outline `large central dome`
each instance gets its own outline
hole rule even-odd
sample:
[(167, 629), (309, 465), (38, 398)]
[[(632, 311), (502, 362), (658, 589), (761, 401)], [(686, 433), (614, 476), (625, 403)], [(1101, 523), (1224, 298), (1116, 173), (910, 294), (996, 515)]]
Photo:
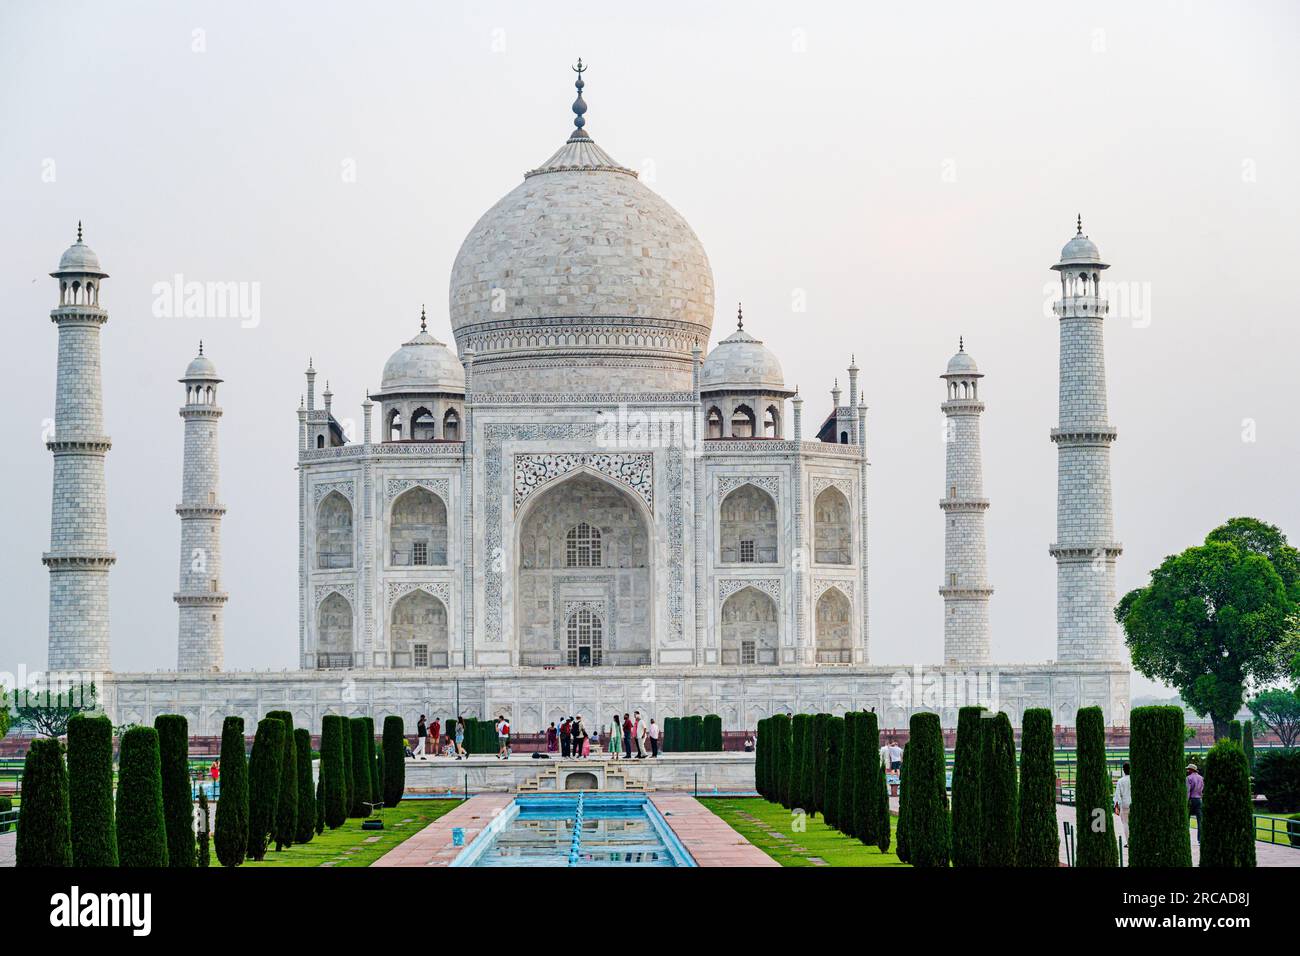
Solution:
[(706, 348), (713, 316), (713, 277), (705, 251), (688, 223), (667, 203), (593, 142), (583, 128), (582, 79), (579, 75), (575, 131), (558, 151), (483, 215), (464, 240), (453, 267), (449, 293), (451, 322), (460, 352), (475, 349), (473, 391), (540, 392), (647, 392), (691, 390), (691, 348)]

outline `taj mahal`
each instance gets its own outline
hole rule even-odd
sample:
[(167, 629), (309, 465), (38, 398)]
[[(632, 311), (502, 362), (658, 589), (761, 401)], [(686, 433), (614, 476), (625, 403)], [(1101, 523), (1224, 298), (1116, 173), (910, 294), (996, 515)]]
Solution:
[(925, 687), (975, 687), (1017, 723), (1026, 707), (1049, 707), (1067, 725), (1081, 706), (1101, 705), (1109, 723), (1127, 723), (1130, 667), (1114, 620), (1116, 543), (1111, 508), (1110, 447), (1103, 336), (1108, 307), (1100, 288), (1101, 254), (1078, 221), (1051, 269), (1059, 273), (1059, 424), (1048, 436), (1058, 452), (1057, 529), (1030, 545), (1058, 565), (1056, 642), (1037, 663), (995, 663), (989, 634), (1015, 610), (998, 608), (987, 573), (981, 432), (983, 377), (964, 340), (946, 364), (936, 356), (935, 400), (948, 421), (945, 474), (934, 476), (938, 508), (915, 522), (945, 536), (944, 567), (932, 569), (944, 615), (943, 660), (892, 665), (873, 658), (869, 610), (869, 468), (866, 390), (852, 359), (827, 406), (809, 409), (762, 338), (764, 319), (716, 306), (710, 259), (687, 221), (588, 134), (581, 60), (568, 138), (473, 224), (454, 261), (446, 305), (453, 343), (438, 340), (439, 312), (411, 306), (411, 337), (395, 349), (360, 408), (361, 435), (346, 435), (335, 398), (308, 357), (296, 439), (299, 538), (267, 542), (267, 551), (298, 560), (298, 632), (267, 636), (297, 647), (297, 670), (279, 673), (226, 671), (223, 650), (224, 607), (220, 533), (227, 516), (220, 494), (219, 439), (223, 382), (219, 355), (176, 356), (183, 435), (176, 670), (112, 673), (108, 609), (111, 568), (99, 343), (110, 315), (100, 304), (104, 269), (81, 235), (59, 260), (57, 398), (51, 525), (48, 660), (51, 672), (94, 674), (114, 723), (151, 723), (158, 713), (185, 714), (194, 734), (219, 734), (222, 717), (289, 709), (300, 726), (318, 727), (323, 714), (507, 714), (522, 733), (566, 716), (643, 710), (659, 718), (717, 712), (727, 729), (749, 728), (772, 713), (875, 709), (884, 727), (903, 727), (911, 710), (938, 709), (949, 727), (965, 699), (927, 699)]

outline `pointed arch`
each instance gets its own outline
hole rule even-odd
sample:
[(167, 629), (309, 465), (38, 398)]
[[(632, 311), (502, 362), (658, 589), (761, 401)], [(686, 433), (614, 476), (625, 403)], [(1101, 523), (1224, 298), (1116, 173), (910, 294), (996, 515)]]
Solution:
[(339, 491), (330, 491), (321, 501), (317, 508), (316, 519), (316, 568), (321, 569), (332, 569), (349, 568), (353, 566), (354, 541), (352, 504)]
[(838, 586), (830, 586), (818, 598), (815, 611), (816, 663), (848, 664), (853, 661), (852, 620), (852, 605), (849, 599)]
[(402, 493), (392, 504), (389, 521), (389, 563), (393, 566), (418, 566), (422, 565), (445, 566), (448, 562), (448, 525), (446, 505), (442, 498), (425, 487), (417, 485)]
[(403, 596), (394, 604), (390, 614), (389, 641), (392, 667), (447, 667), (449, 662), (448, 615), (445, 604), (427, 590), (416, 588)]
[(351, 668), (354, 664), (354, 615), (351, 603), (339, 591), (331, 591), (319, 604), (316, 611), (317, 669)]
[(729, 493), (719, 506), (719, 560), (723, 563), (776, 563), (779, 559), (778, 536), (778, 515), (775, 501), (770, 494), (753, 484), (747, 482)]
[(852, 564), (852, 513), (848, 500), (840, 489), (834, 486), (829, 486), (816, 497), (814, 504), (814, 562), (826, 564)]
[(731, 417), (731, 437), (740, 438), (751, 438), (756, 436), (757, 422), (756, 416), (752, 408), (746, 404), (738, 404), (733, 410)]
[(740, 666), (774, 665), (778, 663), (780, 630), (778, 606), (771, 596), (754, 587), (744, 587), (728, 597), (720, 609), (721, 661), (723, 665)]
[(432, 413), (427, 407), (421, 406), (411, 414), (409, 429), (409, 436), (413, 441), (428, 442), (436, 440), (437, 436), (436, 427), (436, 421)]

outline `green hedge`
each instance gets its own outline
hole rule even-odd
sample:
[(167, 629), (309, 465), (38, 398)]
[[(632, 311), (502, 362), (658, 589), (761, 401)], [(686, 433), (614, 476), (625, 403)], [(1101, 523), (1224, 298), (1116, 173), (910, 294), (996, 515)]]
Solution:
[(125, 732), (121, 739), (117, 799), (115, 811), (120, 867), (167, 867), (169, 862), (167, 826), (165, 818), (158, 731), (149, 727), (133, 727)]
[(68, 780), (59, 740), (51, 738), (37, 738), (32, 741), (25, 759), (15, 852), (17, 867), (69, 867), (73, 865), (73, 850), (70, 832)]
[(281, 782), (277, 803), (276, 823), (274, 832), (275, 848), (279, 851), (293, 844), (297, 829), (298, 798), (296, 744), (292, 713), (288, 711), (269, 711), (267, 717), (278, 719), (285, 725), (282, 759)]
[(723, 752), (723, 734), (721, 716), (714, 714), (708, 714), (703, 717), (702, 726), (702, 749), (706, 752)]
[(349, 813), (349, 817), (362, 818), (370, 816), (370, 807), (366, 805), (373, 800), (370, 790), (374, 764), (370, 759), (369, 754), (372, 742), (368, 745), (366, 717), (354, 717), (349, 720), (353, 790), (353, 798)]
[(383, 780), (377, 753), (375, 727), (373, 717), (367, 716), (362, 718), (364, 722), (366, 735), (365, 741), (367, 760), (367, 765), (370, 771), (370, 787), (371, 801), (377, 803), (382, 802)]
[[(762, 718), (757, 723), (755, 734), (754, 769), (755, 789), (761, 797), (768, 799), (768, 794), (766, 780), (766, 767), (767, 759), (770, 749), (767, 744), (767, 718)], [(667, 750), (670, 737), (671, 722), (676, 718), (666, 718), (664, 731), (665, 735), (665, 749)]]
[(249, 807), (247, 856), (255, 861), (263, 860), (270, 840), (276, 831), (283, 764), (284, 741), (286, 726), (277, 718), (268, 717), (259, 721), (249, 762)]
[(229, 716), (223, 720), (219, 785), (220, 789), (214, 826), (213, 842), (218, 860), (223, 867), (235, 867), (242, 863), (246, 854), (248, 842), (248, 817), (249, 811), (247, 762), (245, 754), (244, 723), (241, 717)]
[(786, 788), (790, 758), (790, 720), (786, 714), (778, 714), (770, 718), (771, 729), (770, 734), (773, 746), (771, 771), (772, 779), (772, 800), (788, 807)]
[(701, 752), (705, 749), (704, 742), (704, 730), (703, 726), (704, 718), (700, 715), (692, 715), (685, 718), (687, 729), (687, 735), (688, 751), (694, 753)]
[(907, 786), (911, 789), (908, 808), (908, 846), (909, 860), (915, 867), (948, 867), (950, 848), (949, 816), (946, 793), (946, 760), (939, 714), (924, 712), (912, 715), (910, 722), (910, 743), (912, 765), (909, 769)]
[(305, 728), (298, 728), (293, 731), (297, 789), (296, 824), (293, 842), (300, 844), (308, 843), (313, 839), (318, 815), (312, 771), (312, 744), (310, 731)]
[(1056, 778), (1052, 712), (1045, 708), (1029, 708), (1023, 714), (1020, 768), (1018, 838), (1015, 863), (1021, 867), (1057, 867), (1059, 860), (1059, 842), (1055, 803), (1055, 782)]
[(1010, 867), (1016, 865), (1016, 850), (1018, 838), (1018, 803), (1016, 754), (1013, 730), (1007, 715), (1001, 712), (990, 718), (982, 719), (981, 750), (981, 867)]
[(1239, 745), (1231, 741), (1220, 741), (1207, 754), (1202, 813), (1203, 832), (1200, 836), (1200, 867), (1256, 867), (1255, 834), (1252, 797), (1245, 753)]
[(161, 714), (156, 717), (154, 726), (158, 736), (161, 770), (161, 779), (169, 868), (187, 868), (195, 866), (196, 845), (195, 841), (193, 799), (189, 773), (188, 744), (188, 721), (183, 715)]
[(80, 868), (118, 867), (118, 857), (113, 802), (113, 726), (108, 716), (89, 717), (78, 713), (69, 720), (67, 731), (67, 765), (73, 864)]
[(857, 724), (859, 716), (858, 712), (850, 711), (844, 715), (843, 733), (841, 739), (839, 770), (839, 794), (837, 802), (836, 827), (843, 834), (853, 837), (856, 822), (855, 809), (855, 771), (857, 766), (855, 752), (857, 741)]
[(1190, 837), (1184, 756), (1184, 722), (1181, 708), (1174, 706), (1147, 706), (1132, 709), (1130, 717), (1131, 729), (1130, 756), (1132, 783), (1132, 804), (1130, 814), (1130, 866), (1186, 867), (1191, 865)]
[(953, 866), (958, 867), (979, 867), (981, 859), (981, 767), (983, 707), (970, 706), (959, 708), (952, 787), (952, 820)]
[(900, 861), (906, 863), (910, 861), (910, 849), (908, 836), (909, 806), (909, 790), (907, 784), (909, 761), (912, 746), (910, 741), (904, 745), (904, 753), (901, 767), (899, 773), (899, 809), (895, 837), (896, 855)]
[(1269, 748), (1260, 753), (1256, 758), (1254, 771), (1255, 777), (1254, 783), (1256, 791), (1266, 796), (1268, 808), (1275, 811), (1291, 811), (1300, 805), (1300, 749)]
[[(674, 752), (677, 742), (677, 734), (678, 718), (672, 717), (667, 717), (663, 720), (661, 739), (661, 751), (665, 753)], [(757, 746), (755, 752), (756, 765), (755, 769), (757, 785), (758, 770), (757, 765)], [(621, 715), (615, 715), (620, 723), (620, 734), (621, 732)], [(763, 721), (759, 721), (760, 729)]]
[(340, 715), (342, 732), (343, 778), (346, 797), (346, 813), (350, 816), (355, 799), (356, 789), (353, 762), (352, 734), (350, 722), (346, 716)]
[(808, 743), (808, 726), (811, 715), (800, 713), (791, 717), (791, 756), (787, 771), (786, 787), (790, 809), (806, 809), (803, 803), (803, 774), (805, 754)]
[(841, 788), (840, 779), (845, 718), (835, 716), (831, 716), (826, 724), (826, 743), (823, 770), (822, 799), (820, 808), (826, 825), (839, 829), (839, 808)]
[(811, 745), (809, 757), (805, 771), (806, 785), (807, 789), (805, 803), (810, 814), (822, 813), (824, 819), (824, 789), (826, 770), (827, 730), (831, 716), (825, 713), (818, 713), (813, 716), (811, 726)]
[(383, 784), (383, 799), (386, 806), (393, 807), (400, 801), (405, 791), (405, 742), (403, 722), (401, 716), (391, 715), (385, 718), (383, 726), (383, 748), (385, 772)]
[(878, 790), (880, 778), (879, 768), (881, 764), (878, 722), (875, 712), (866, 711), (858, 713), (855, 727), (853, 789), (854, 822), (852, 826), (853, 834), (865, 844), (874, 845), (879, 841), (879, 814), (880, 796)]
[(331, 829), (337, 828), (345, 822), (349, 808), (345, 752), (350, 749), (350, 735), (345, 718), (339, 715), (325, 715), (322, 720), (321, 764), (320, 773), (324, 822)]
[[(1101, 707), (1088, 707), (1076, 711), (1077, 767), (1075, 785), (1077, 865), (1081, 867), (1113, 867), (1118, 865), (1118, 848), (1113, 816), (1113, 798), (1111, 777), (1106, 764), (1104, 716)], [(1182, 756), (1182, 743), (1180, 739), (1178, 757)], [(1183, 820), (1185, 824), (1186, 814), (1184, 806)]]

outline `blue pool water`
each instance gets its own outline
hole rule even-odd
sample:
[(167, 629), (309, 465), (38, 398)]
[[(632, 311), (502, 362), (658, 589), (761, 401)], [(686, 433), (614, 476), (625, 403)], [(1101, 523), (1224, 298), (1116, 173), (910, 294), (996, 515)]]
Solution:
[(582, 793), (517, 797), (453, 862), (452, 866), (650, 867), (691, 866), (696, 865), (652, 802), (642, 794)]

